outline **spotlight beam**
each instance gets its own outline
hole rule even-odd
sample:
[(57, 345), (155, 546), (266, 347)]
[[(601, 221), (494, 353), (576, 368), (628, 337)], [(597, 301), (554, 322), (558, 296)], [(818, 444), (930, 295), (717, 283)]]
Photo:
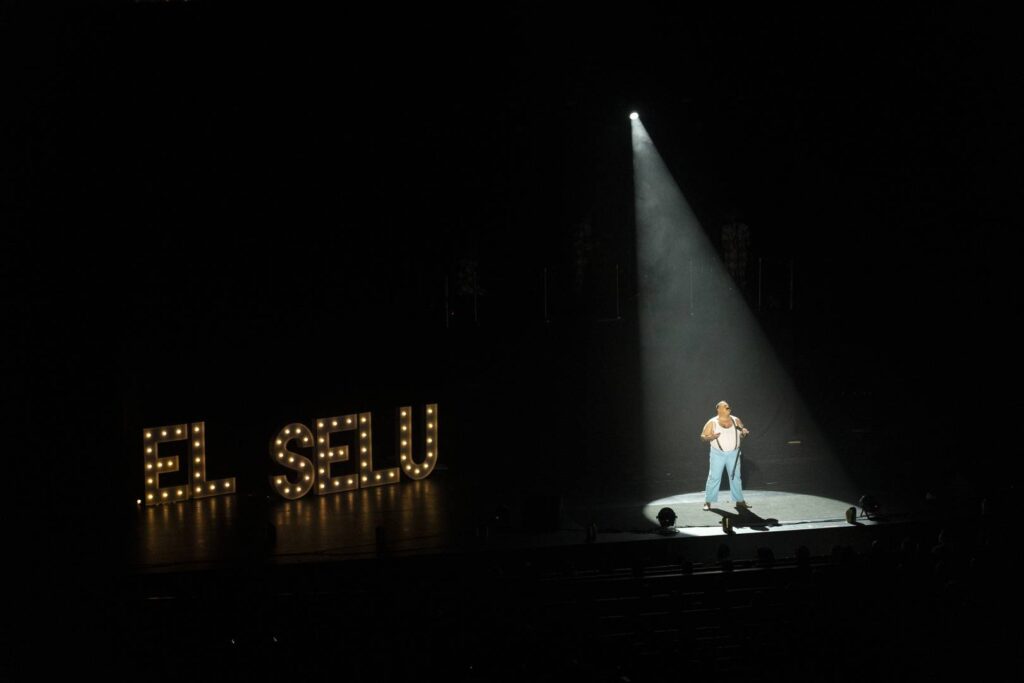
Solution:
[[(782, 365), (707, 236), (695, 214), (668, 169), (641, 121), (631, 115), (637, 251), (639, 339), (643, 388), (644, 447), (649, 486), (657, 486), (657, 473), (673, 472), (673, 486), (686, 485), (701, 488), (708, 472), (708, 448), (697, 439), (702, 427), (714, 413), (715, 402), (726, 398), (754, 435), (744, 445), (744, 485), (757, 485), (748, 477), (750, 464), (772, 470), (772, 480), (786, 473), (784, 484), (792, 489), (839, 495), (853, 494), (847, 476), (837, 465)], [(793, 458), (798, 451), (803, 458), (812, 457), (801, 467), (793, 467)], [(803, 443), (799, 450), (786, 444), (796, 439)]]

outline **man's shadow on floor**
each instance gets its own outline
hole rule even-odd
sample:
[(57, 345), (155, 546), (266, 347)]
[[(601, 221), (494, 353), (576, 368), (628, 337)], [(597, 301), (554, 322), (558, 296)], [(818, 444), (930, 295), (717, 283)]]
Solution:
[(731, 528), (745, 527), (760, 531), (768, 531), (770, 527), (781, 526), (780, 522), (774, 518), (761, 518), (749, 508), (743, 509), (739, 509), (735, 512), (731, 512), (717, 507), (712, 506), (709, 512), (719, 515), (723, 520), (728, 518)]

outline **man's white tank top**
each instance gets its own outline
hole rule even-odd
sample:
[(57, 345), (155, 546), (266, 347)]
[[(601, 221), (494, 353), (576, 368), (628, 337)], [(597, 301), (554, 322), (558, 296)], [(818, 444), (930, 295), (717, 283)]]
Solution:
[(716, 415), (712, 420), (714, 423), (714, 431), (721, 433), (718, 439), (711, 441), (711, 445), (723, 451), (730, 451), (737, 448), (737, 431), (735, 419), (733, 421), (733, 426), (727, 429), (721, 426)]

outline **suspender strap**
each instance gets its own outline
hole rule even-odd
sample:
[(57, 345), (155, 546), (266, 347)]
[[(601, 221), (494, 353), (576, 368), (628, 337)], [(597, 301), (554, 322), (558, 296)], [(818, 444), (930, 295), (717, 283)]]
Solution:
[[(742, 436), (740, 432), (741, 428), (735, 418), (733, 418), (733, 425), (736, 430), (736, 448), (739, 449)], [(719, 450), (723, 450), (721, 447), (718, 437), (717, 439), (716, 437), (715, 442)], [(717, 417), (713, 419), (717, 421)]]

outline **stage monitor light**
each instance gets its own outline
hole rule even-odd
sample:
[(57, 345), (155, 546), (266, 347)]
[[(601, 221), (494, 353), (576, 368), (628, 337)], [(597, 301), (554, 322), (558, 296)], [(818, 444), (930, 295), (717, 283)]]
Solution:
[(873, 520), (876, 515), (878, 515), (881, 509), (881, 505), (875, 497), (871, 495), (865, 494), (860, 497), (859, 502), (859, 506), (862, 511), (862, 515), (866, 516), (869, 520)]
[(657, 533), (664, 535), (673, 535), (679, 532), (675, 527), (675, 522), (677, 518), (676, 514), (672, 508), (665, 507), (659, 510), (657, 517), (660, 527)]

